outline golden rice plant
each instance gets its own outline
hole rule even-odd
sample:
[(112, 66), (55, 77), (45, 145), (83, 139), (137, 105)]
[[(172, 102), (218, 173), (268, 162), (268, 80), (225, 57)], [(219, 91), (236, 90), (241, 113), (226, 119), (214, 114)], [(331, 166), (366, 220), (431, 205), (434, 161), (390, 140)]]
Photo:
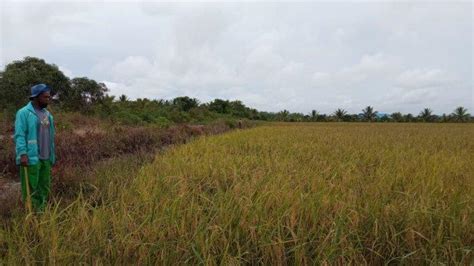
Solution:
[(76, 201), (66, 207), (55, 201), (43, 216), (25, 219), (24, 214), (19, 214), (0, 229), (0, 259), (6, 263), (39, 263), (149, 264), (337, 264), (426, 263), (468, 264), (473, 262), (474, 230), (474, 125), (464, 124), (277, 123), (210, 137), (201, 137), (187, 144), (171, 148), (158, 155), (153, 163), (145, 166), (137, 174), (130, 166), (127, 159), (106, 164), (96, 173), (95, 192), (91, 195), (80, 194)]

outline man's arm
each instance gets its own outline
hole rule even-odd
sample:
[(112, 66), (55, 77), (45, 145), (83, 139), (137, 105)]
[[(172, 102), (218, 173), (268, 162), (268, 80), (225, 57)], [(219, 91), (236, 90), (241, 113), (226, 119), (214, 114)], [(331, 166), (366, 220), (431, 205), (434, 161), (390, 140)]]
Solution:
[(26, 119), (19, 110), (16, 115), (15, 126), (15, 133), (14, 135), (16, 152), (17, 156), (20, 156), (20, 162), (22, 166), (28, 166), (27, 145), (26, 135), (27, 127)]
[[(51, 144), (53, 148), (53, 152), (54, 152), (55, 146), (55, 133), (56, 135), (55, 130), (56, 130), (55, 128), (54, 117), (50, 114), (51, 127), (52, 135), (53, 136), (51, 141), (50, 146)], [(55, 156), (53, 163), (52, 161), (52, 166), (56, 165), (56, 158)]]

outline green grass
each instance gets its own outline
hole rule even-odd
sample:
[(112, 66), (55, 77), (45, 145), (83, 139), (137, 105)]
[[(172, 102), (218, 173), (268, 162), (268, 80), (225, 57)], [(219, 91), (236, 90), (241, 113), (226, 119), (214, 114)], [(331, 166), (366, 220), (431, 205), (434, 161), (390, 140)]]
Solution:
[(64, 264), (74, 262), (98, 263), (181, 264), (189, 263), (222, 264), (261, 263), (266, 264), (361, 263), (467, 263), (473, 262), (474, 230), (473, 196), (474, 178), (474, 124), (302, 124), (279, 123), (211, 137), (201, 137), (188, 144), (174, 147), (158, 155), (153, 163), (141, 168), (137, 174), (133, 169), (139, 159), (114, 161), (97, 172), (95, 182), (88, 186), (88, 194), (79, 194), (76, 200), (66, 206), (54, 202), (45, 214), (35, 219), (18, 214), (0, 229), (0, 259), (6, 263), (42, 262)]

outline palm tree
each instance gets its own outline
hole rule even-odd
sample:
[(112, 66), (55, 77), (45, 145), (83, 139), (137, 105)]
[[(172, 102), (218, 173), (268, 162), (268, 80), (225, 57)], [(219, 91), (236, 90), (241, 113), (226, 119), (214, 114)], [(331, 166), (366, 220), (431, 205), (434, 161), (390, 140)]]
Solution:
[(290, 112), (288, 110), (284, 109), (284, 110), (279, 112), (278, 114), (277, 112), (277, 115), (280, 121), (287, 121), (290, 114)]
[(433, 114), (431, 109), (429, 108), (425, 108), (420, 112), (419, 117), (423, 120), (421, 121), (427, 122), (431, 122), (433, 119)]
[(312, 110), (311, 116), (311, 120), (313, 121), (317, 121), (319, 114), (316, 110)]
[(368, 121), (370, 122), (374, 121), (377, 116), (377, 111), (374, 111), (373, 107), (369, 106), (366, 107), (366, 108), (362, 110), (363, 114), (363, 118)]
[(461, 122), (465, 122), (469, 120), (471, 114), (467, 113), (467, 109), (461, 106), (460, 106), (456, 108), (452, 114), (451, 114), (454, 120), (454, 121)]
[(334, 112), (333, 116), (334, 115), (337, 119), (337, 121), (342, 121), (347, 113), (347, 111), (343, 109), (339, 108)]
[(119, 97), (119, 101), (122, 102), (127, 102), (128, 100), (127, 96), (123, 94), (120, 96)]

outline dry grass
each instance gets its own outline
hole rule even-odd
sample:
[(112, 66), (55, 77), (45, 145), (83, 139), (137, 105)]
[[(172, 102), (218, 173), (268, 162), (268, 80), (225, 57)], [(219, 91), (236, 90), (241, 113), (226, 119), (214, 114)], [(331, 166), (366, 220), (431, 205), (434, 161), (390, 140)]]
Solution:
[(96, 189), (89, 197), (80, 196), (66, 208), (54, 202), (46, 213), (36, 218), (26, 217), (20, 213), (0, 229), (0, 258), (6, 263), (42, 262), (64, 264), (74, 262), (121, 264), (129, 263), (192, 264), (294, 264), (399, 263), (422, 264), (431, 263), (473, 263), (474, 229), (473, 197), (474, 177), (474, 125), (450, 124), (276, 124), (210, 137), (202, 137), (190, 143), (172, 148), (157, 156), (154, 163), (142, 168), (138, 175), (133, 172), (133, 159), (106, 165), (97, 174), (97, 182), (88, 186)]

